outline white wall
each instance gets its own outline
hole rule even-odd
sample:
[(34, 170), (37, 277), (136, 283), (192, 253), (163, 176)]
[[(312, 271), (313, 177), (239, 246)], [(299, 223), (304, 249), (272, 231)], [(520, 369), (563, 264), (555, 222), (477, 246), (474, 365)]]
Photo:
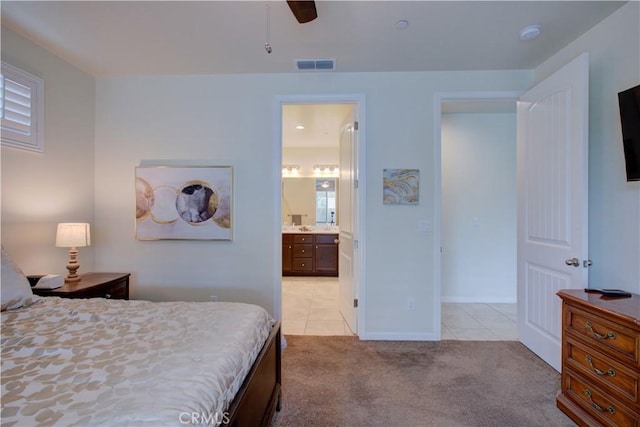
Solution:
[[(17, 253), (23, 266), (32, 254), (44, 250), (54, 255), (61, 250), (53, 248), (53, 224), (59, 221), (90, 221), (94, 211), (93, 234), (96, 270), (132, 271), (132, 296), (158, 300), (167, 299), (205, 300), (213, 293), (224, 299), (256, 302), (273, 311), (281, 266), (274, 263), (273, 249), (279, 247), (272, 226), (280, 221), (274, 191), (280, 185), (279, 158), (273, 135), (274, 99), (281, 94), (364, 94), (366, 98), (366, 190), (366, 329), (362, 337), (425, 338), (436, 331), (433, 311), (438, 302), (434, 290), (435, 259), (433, 234), (418, 232), (419, 220), (434, 220), (434, 94), (438, 92), (517, 91), (531, 87), (534, 72), (518, 71), (247, 75), (196, 76), (146, 76), (97, 80), (95, 92), (95, 175), (91, 176), (91, 120), (94, 106), (90, 78), (3, 29), (2, 56), (44, 78), (51, 104), (47, 106), (48, 131), (46, 160), (2, 149), (2, 242)], [(614, 93), (638, 83), (638, 3), (632, 2), (535, 70), (538, 80), (584, 50), (591, 50), (591, 247), (595, 263), (591, 278), (612, 286), (637, 289), (640, 275), (638, 263), (628, 261), (640, 259), (639, 189), (622, 180), (622, 156)], [(134, 166), (144, 159), (188, 160), (234, 166), (234, 238), (233, 242), (179, 241), (138, 242), (134, 237)], [(382, 205), (382, 170), (386, 168), (416, 168), (421, 170), (419, 206)], [(49, 269), (50, 258), (39, 257), (29, 272)], [(41, 186), (37, 193), (45, 202), (31, 205), (31, 192)], [(408, 310), (407, 299), (415, 299), (415, 310)], [(43, 172), (25, 171), (30, 165)], [(33, 231), (27, 244), (22, 236)], [(70, 83), (78, 82), (83, 89), (73, 88)], [(91, 247), (80, 255), (89, 257)]]
[(516, 222), (517, 209), (516, 160), (516, 114), (466, 114), (443, 114), (441, 123), (442, 135), (442, 290), (442, 302), (516, 302), (517, 287), (516, 262), (517, 237)]
[[(274, 239), (273, 225), (281, 221), (273, 192), (280, 182), (279, 141), (274, 141), (274, 101), (278, 95), (299, 94), (366, 94), (367, 149), (366, 240), (366, 331), (361, 335), (383, 337), (423, 337), (436, 331), (432, 309), (435, 303), (433, 234), (418, 233), (418, 221), (434, 219), (434, 93), (441, 91), (501, 91), (522, 90), (530, 85), (531, 72), (483, 72), (311, 74), (141, 77), (98, 79), (96, 87), (96, 233), (101, 242), (95, 261), (101, 270), (132, 271), (132, 295), (137, 298), (206, 300), (213, 293), (224, 299), (256, 302), (271, 310), (274, 306), (274, 293), (280, 277), (280, 265), (274, 265), (273, 249), (280, 245)], [(140, 242), (134, 239), (133, 173), (135, 165), (145, 159), (201, 159), (205, 162), (234, 165), (234, 240), (229, 242), (164, 241)], [(383, 206), (382, 201), (382, 172), (383, 168), (417, 168), (421, 170), (419, 206)], [(415, 299), (415, 311), (407, 310), (408, 298)]]
[(542, 64), (534, 71), (538, 82), (558, 68), (585, 51), (590, 53), (589, 152), (589, 256), (593, 261), (589, 277), (590, 287), (618, 288), (640, 293), (640, 182), (626, 182), (617, 93), (640, 83), (640, 2), (629, 2), (606, 19)]
[[(2, 201), (1, 212), (2, 244), (10, 255), (27, 274), (42, 274), (46, 273), (67, 274), (65, 266), (69, 258), (68, 249), (55, 247), (56, 224), (60, 222), (87, 222), (94, 226), (94, 79), (3, 26), (2, 31), (1, 50), (2, 60), (44, 79), (45, 123), (45, 153), (41, 154), (7, 147), (1, 149), (1, 171)], [(80, 273), (94, 269), (94, 247), (79, 248)], [(101, 239), (94, 239), (92, 243), (99, 246)]]

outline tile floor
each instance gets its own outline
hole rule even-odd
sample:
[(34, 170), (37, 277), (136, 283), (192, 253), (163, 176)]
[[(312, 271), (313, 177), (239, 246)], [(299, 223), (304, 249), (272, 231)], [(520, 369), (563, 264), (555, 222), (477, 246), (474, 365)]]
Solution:
[[(338, 278), (294, 277), (283, 277), (282, 281), (283, 333), (293, 335), (353, 335), (340, 313), (338, 306)], [(487, 304), (469, 303), (465, 304), (451, 303), (442, 303), (442, 339), (455, 340), (517, 340), (516, 304)]]
[(498, 303), (489, 304), (477, 303), (442, 303), (442, 315), (441, 336), (443, 340), (482, 340), (486, 341), (497, 340), (517, 340), (517, 305)]
[(338, 279), (331, 277), (283, 277), (282, 284), (282, 326), (284, 334), (299, 335), (353, 335), (339, 311), (338, 298)]

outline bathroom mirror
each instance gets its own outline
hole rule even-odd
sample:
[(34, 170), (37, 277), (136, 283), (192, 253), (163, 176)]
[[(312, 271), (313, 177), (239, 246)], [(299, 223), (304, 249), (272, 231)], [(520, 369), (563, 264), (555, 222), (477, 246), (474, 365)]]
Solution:
[(333, 225), (338, 225), (338, 212), (337, 208), (338, 188), (338, 178), (315, 177), (313, 178), (282, 178), (282, 224), (290, 224), (316, 226), (330, 226), (333, 218)]

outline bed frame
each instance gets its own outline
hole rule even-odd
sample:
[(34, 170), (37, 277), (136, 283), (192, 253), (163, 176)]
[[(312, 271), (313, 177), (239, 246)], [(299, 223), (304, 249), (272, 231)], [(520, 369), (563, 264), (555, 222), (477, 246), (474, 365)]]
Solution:
[(274, 326), (269, 336), (251, 369), (237, 393), (227, 412), (229, 421), (226, 425), (234, 427), (270, 427), (275, 411), (280, 411), (281, 387), (281, 325), (278, 321)]

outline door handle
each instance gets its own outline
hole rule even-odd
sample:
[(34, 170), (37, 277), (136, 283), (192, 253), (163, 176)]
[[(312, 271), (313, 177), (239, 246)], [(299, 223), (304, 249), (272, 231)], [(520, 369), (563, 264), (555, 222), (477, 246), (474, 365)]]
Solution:
[(340, 240), (338, 239), (334, 239), (334, 244), (339, 244), (340, 242)]
[(575, 257), (574, 258), (565, 260), (565, 264), (570, 266), (579, 267), (580, 263), (579, 259)]

